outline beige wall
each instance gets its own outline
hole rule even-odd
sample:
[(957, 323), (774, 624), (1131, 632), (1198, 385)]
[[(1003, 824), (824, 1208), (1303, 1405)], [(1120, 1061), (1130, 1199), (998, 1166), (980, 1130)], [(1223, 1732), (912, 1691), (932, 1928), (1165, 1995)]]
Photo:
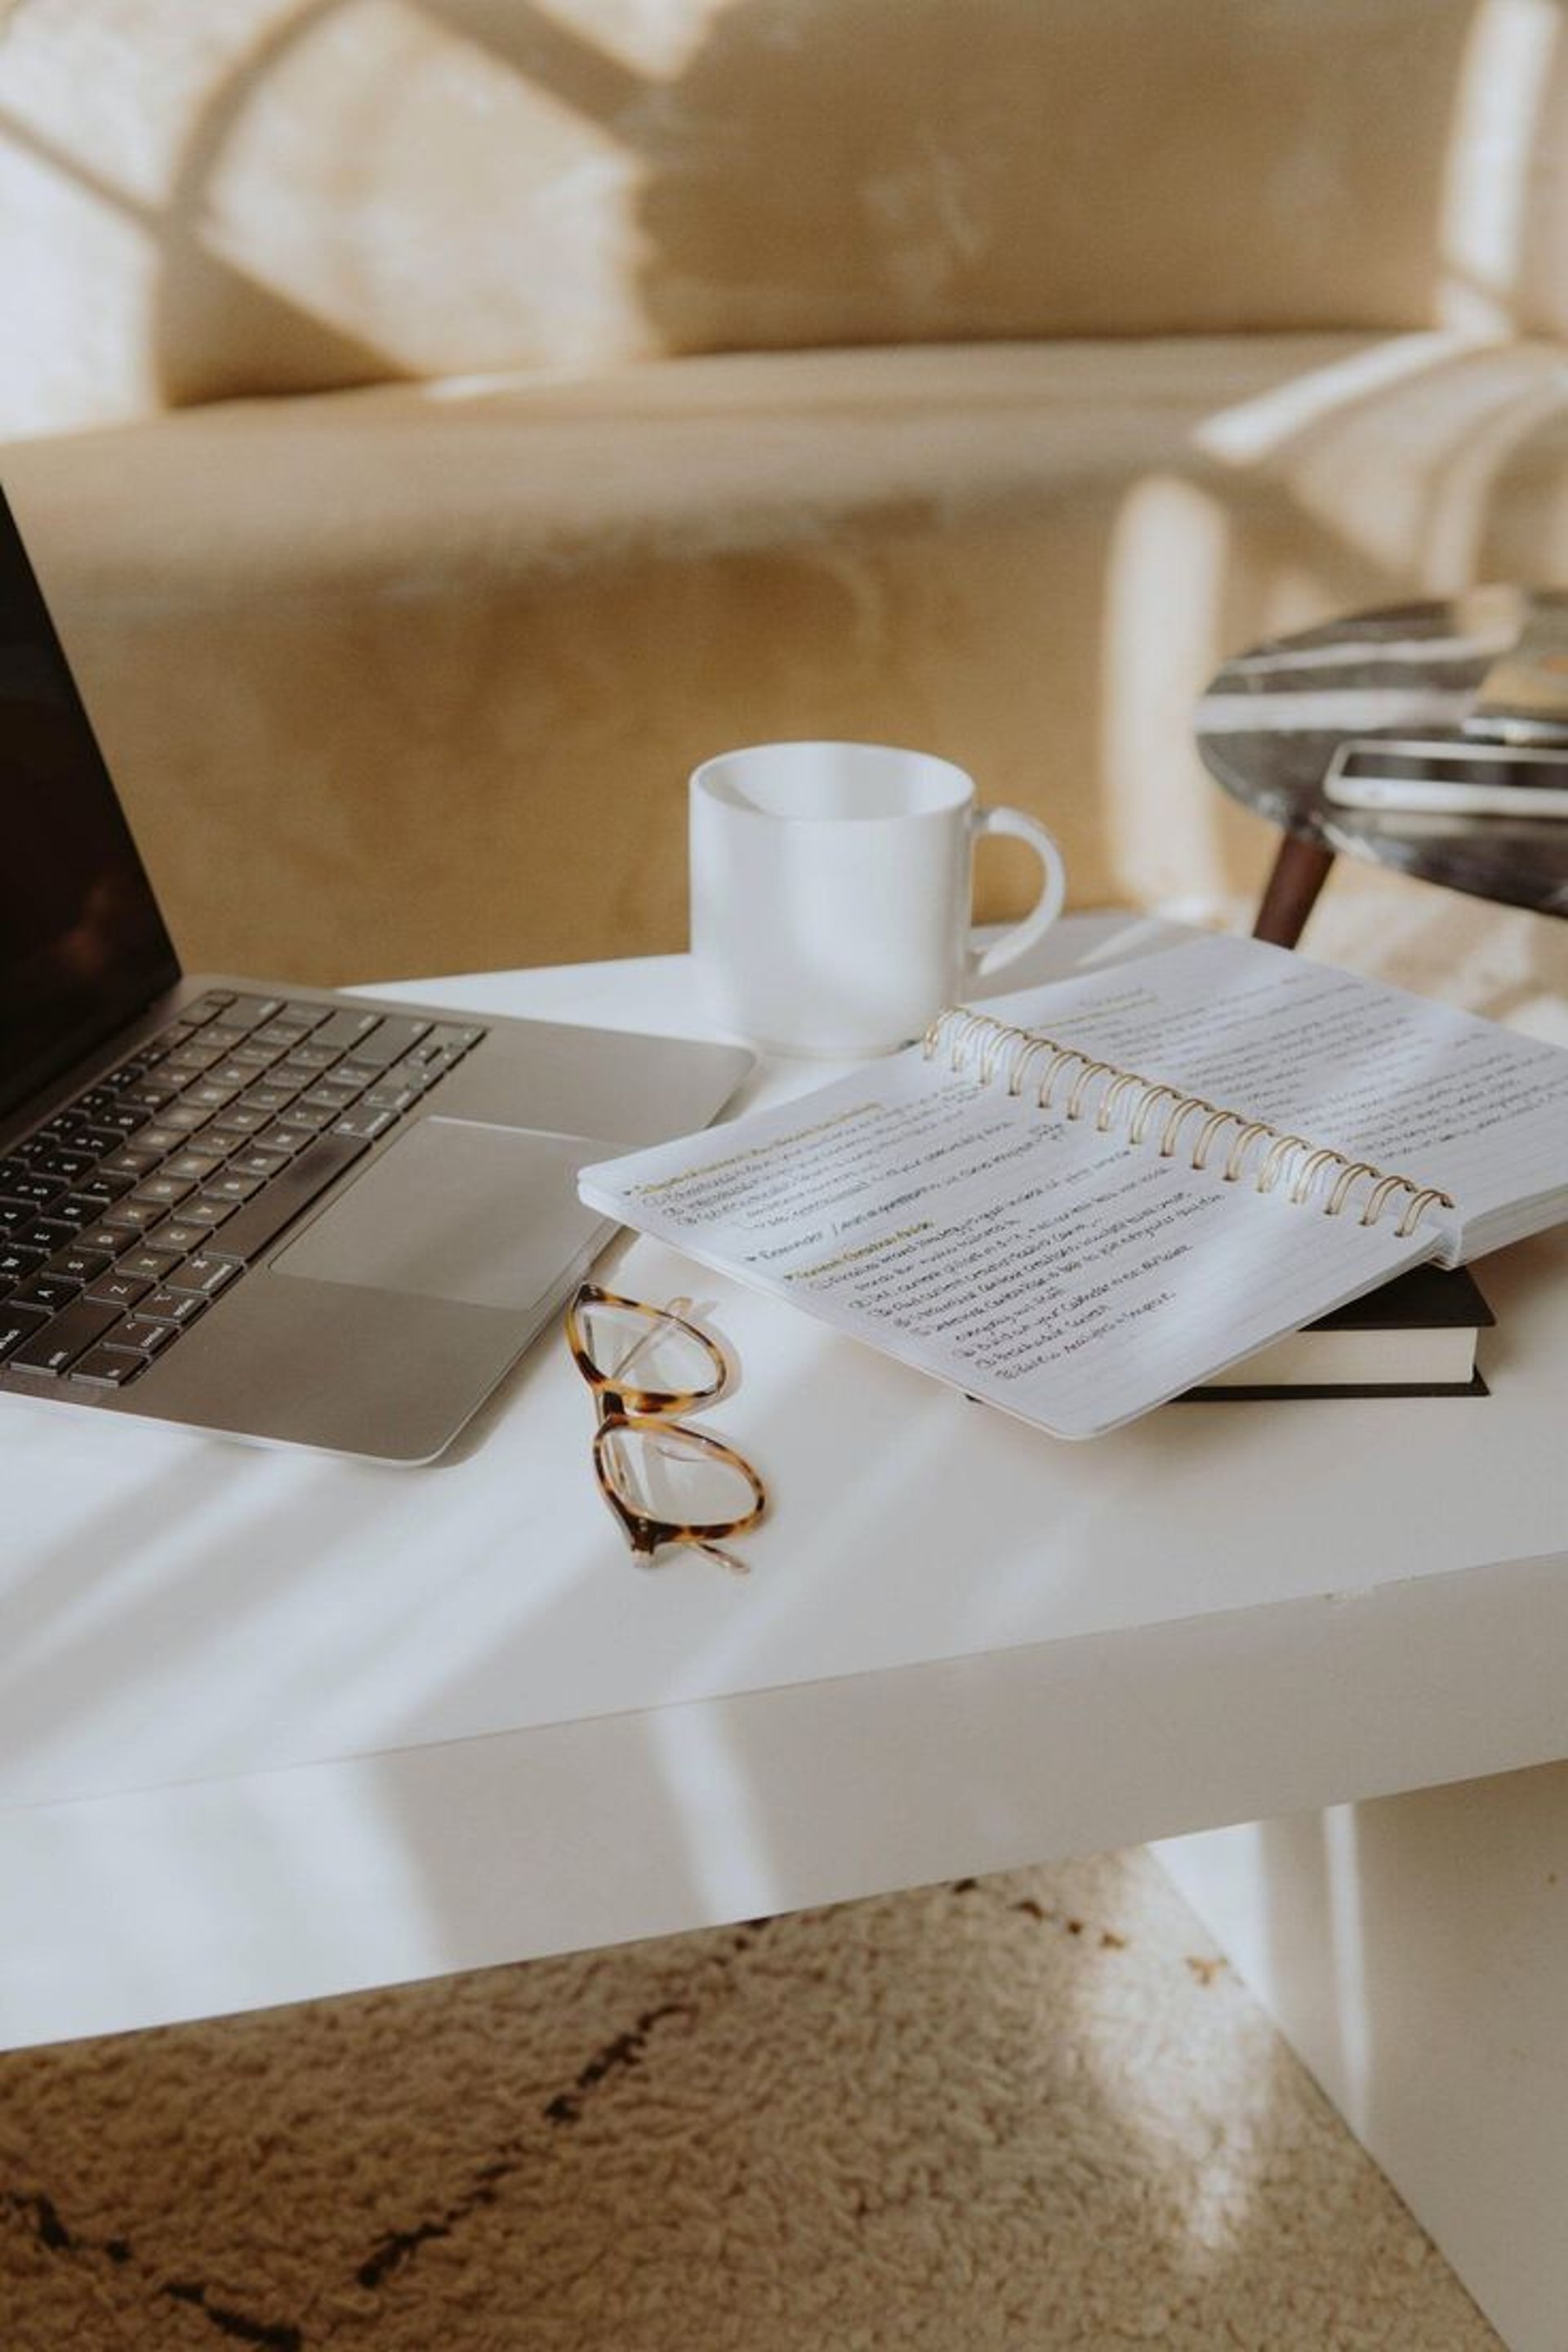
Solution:
[(480, 370), (593, 368), (658, 352), (974, 338), (1474, 324), (1554, 332), (1567, 308), (1562, 19), (1557, 0), (12, 0), (0, 34), (0, 266), (8, 329), (0, 348), (0, 431), (37, 432), (216, 396)]

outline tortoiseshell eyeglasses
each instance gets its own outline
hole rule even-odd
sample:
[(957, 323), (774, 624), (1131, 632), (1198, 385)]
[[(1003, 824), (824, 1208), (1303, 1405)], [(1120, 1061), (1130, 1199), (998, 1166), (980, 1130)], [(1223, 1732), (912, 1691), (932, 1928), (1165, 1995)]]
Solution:
[(619, 1297), (584, 1282), (567, 1310), (564, 1333), (574, 1361), (594, 1394), (598, 1416), (592, 1454), (600, 1487), (636, 1557), (647, 1560), (667, 1546), (683, 1544), (700, 1550), (735, 1575), (747, 1574), (747, 1565), (723, 1548), (727, 1539), (753, 1527), (766, 1509), (765, 1489), (754, 1470), (737, 1452), (677, 1417), (707, 1407), (724, 1391), (728, 1377), (725, 1359), (714, 1340), (678, 1312)]

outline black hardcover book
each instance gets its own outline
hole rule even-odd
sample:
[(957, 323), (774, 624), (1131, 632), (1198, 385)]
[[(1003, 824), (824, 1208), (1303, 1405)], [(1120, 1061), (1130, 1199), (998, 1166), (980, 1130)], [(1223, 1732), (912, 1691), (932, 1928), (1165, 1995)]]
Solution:
[(1479, 1333), (1497, 1319), (1468, 1268), (1421, 1264), (1226, 1370), (1189, 1394), (1199, 1399), (1359, 1394), (1486, 1394), (1476, 1360)]

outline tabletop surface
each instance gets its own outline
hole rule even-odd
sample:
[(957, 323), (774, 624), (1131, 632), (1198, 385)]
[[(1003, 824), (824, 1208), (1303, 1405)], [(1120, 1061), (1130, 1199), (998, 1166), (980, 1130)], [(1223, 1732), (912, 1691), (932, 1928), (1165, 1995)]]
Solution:
[(1332, 753), (1346, 738), (1382, 735), (1436, 740), (1455, 739), (1488, 665), (1515, 642), (1531, 604), (1527, 591), (1493, 585), (1446, 600), (1380, 608), (1251, 646), (1222, 666), (1200, 698), (1194, 713), (1198, 750), (1210, 772), (1229, 794), (1299, 839), (1491, 900), (1558, 915), (1568, 913), (1568, 824), (1553, 819), (1376, 814), (1334, 807), (1324, 800), (1321, 785)]
[[(1553, 1659), (1564, 1632), (1568, 1478), (1553, 1370), (1568, 1347), (1568, 1244), (1553, 1234), (1489, 1260), (1490, 1398), (1174, 1405), (1089, 1445), (1062, 1445), (639, 1238), (612, 1244), (607, 1278), (641, 1297), (699, 1296), (740, 1370), (712, 1424), (763, 1470), (773, 1503), (738, 1581), (692, 1552), (635, 1568), (591, 1476), (589, 1401), (557, 1335), (542, 1338), (443, 1464), (416, 1472), (257, 1448), (5, 1399), (9, 1536), (0, 1570), (0, 1862), (21, 1929), (0, 1953), (0, 2042), (104, 2031), (699, 1924), (1530, 1762), (1563, 1751)], [(703, 1024), (686, 959), (427, 982), (408, 992), (468, 1008), (696, 1034)], [(1126, 919), (1072, 919), (1039, 951), (1038, 975), (1154, 945), (1169, 933)], [(759, 1096), (821, 1083), (828, 1065), (763, 1070)]]

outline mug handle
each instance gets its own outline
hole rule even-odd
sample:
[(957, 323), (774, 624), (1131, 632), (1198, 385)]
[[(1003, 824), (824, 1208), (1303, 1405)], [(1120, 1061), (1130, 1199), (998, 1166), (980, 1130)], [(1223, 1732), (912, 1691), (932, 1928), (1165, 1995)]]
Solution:
[(971, 949), (967, 958), (967, 979), (988, 977), (1015, 960), (1043, 935), (1063, 908), (1068, 882), (1061, 855), (1047, 829), (1030, 815), (1010, 807), (976, 808), (971, 821), (972, 841), (988, 834), (1022, 839), (1035, 850), (1044, 870), (1040, 895), (1031, 912), (983, 950)]

